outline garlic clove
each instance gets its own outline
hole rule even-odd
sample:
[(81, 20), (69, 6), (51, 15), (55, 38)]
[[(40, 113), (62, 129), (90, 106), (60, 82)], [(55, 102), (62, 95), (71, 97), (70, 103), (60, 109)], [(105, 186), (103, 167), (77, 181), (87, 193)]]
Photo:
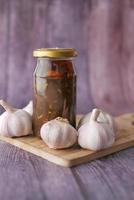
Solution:
[(33, 101), (31, 101), (33, 100), (29, 101), (28, 105), (23, 108), (23, 110), (25, 110), (27, 112), (32, 116), (33, 114)]
[(83, 124), (78, 130), (79, 135), (78, 138), (78, 142), (81, 147), (87, 149), (91, 150), (96, 151), (107, 148), (113, 145), (113, 144), (115, 140), (115, 134), (113, 130), (109, 124), (105, 122), (98, 122), (98, 120), (97, 120), (99, 116), (100, 110), (98, 109), (93, 109), (92, 113), (91, 114), (89, 122)]
[(60, 117), (61, 118), (57, 118), (46, 123), (41, 127), (41, 131), (40, 132), (41, 137), (46, 144), (51, 148), (56, 149), (61, 149), (68, 148), (72, 146), (77, 142), (77, 138), (78, 134), (75, 128), (70, 125), (67, 119), (64, 119)]
[(0, 100), (0, 105), (6, 110), (0, 117), (0, 135), (8, 137), (16, 137), (23, 136), (31, 134), (32, 130), (32, 119), (30, 115), (25, 111), (21, 109), (18, 109), (14, 108), (4, 101), (2, 100)]

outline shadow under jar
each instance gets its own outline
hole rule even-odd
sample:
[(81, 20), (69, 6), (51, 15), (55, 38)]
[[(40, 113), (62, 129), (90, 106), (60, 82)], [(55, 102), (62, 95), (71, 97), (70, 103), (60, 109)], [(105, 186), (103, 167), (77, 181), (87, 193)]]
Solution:
[(55, 48), (51, 48), (45, 49), (38, 49), (33, 52), (33, 56), (37, 58), (37, 65), (34, 74), (34, 84), (33, 107), (33, 125), (34, 135), (39, 136), (41, 127), (44, 123), (57, 117), (62, 117), (68, 119), (71, 125), (75, 127), (76, 123), (76, 75), (74, 69), (73, 58), (78, 55), (75, 49)]

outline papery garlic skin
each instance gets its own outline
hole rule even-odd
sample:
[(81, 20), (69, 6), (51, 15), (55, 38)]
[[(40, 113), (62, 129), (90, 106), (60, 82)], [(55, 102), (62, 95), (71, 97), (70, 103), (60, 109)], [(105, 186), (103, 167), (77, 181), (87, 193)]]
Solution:
[(23, 108), (23, 110), (24, 110), (30, 114), (32, 117), (33, 113), (33, 101), (29, 101), (28, 105)]
[(40, 132), (41, 137), (46, 144), (51, 148), (56, 149), (61, 149), (68, 148), (72, 146), (77, 142), (77, 138), (78, 134), (75, 128), (74, 128), (66, 121), (61, 118), (57, 118), (55, 119), (50, 121), (46, 123), (41, 127), (41, 131)]
[[(114, 143), (115, 139), (112, 129), (109, 129), (109, 126), (106, 124), (102, 126), (104, 127), (100, 127), (101, 125), (99, 124), (94, 126), (94, 122), (89, 123), (91, 124), (87, 123), (80, 127), (79, 132), (78, 142), (81, 147), (85, 149), (88, 149), (96, 151), (110, 147)], [(108, 134), (105, 133), (107, 130)], [(101, 131), (98, 130), (101, 128)]]
[[(96, 151), (103, 149), (105, 149), (113, 145), (113, 144), (115, 140), (115, 134), (113, 130), (109, 124), (105, 122), (98, 122), (97, 117), (98, 119), (99, 114), (99, 110), (95, 109), (92, 112), (91, 117), (89, 122), (83, 124), (78, 130), (79, 135), (78, 138), (78, 142), (79, 144), (82, 148), (91, 150)], [(92, 116), (93, 114), (95, 117), (94, 119)]]
[(32, 130), (32, 120), (30, 114), (29, 114), (25, 111), (21, 109), (17, 109), (13, 108), (8, 104), (2, 100), (0, 100), (0, 105), (2, 105), (6, 110), (0, 117), (0, 135), (8, 137), (18, 137), (27, 135), (31, 134)]
[[(107, 123), (111, 126), (112, 129), (113, 127), (113, 130), (115, 133), (116, 136), (117, 129), (117, 125), (114, 119), (110, 114), (103, 111), (99, 109), (100, 111), (99, 115), (97, 119), (98, 122), (102, 122)], [(78, 129), (84, 124), (90, 121), (91, 113), (91, 112), (87, 114), (81, 118), (78, 124), (77, 129)]]

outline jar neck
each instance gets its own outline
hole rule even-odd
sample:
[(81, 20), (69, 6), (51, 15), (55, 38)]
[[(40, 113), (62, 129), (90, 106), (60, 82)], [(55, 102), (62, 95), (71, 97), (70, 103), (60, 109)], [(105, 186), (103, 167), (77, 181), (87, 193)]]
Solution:
[(43, 60), (49, 61), (53, 60), (52, 61), (56, 60), (56, 61), (60, 60), (58, 61), (62, 60), (67, 61), (72, 61), (76, 58), (72, 57), (68, 57), (54, 58), (43, 57), (39, 57), (38, 56), (37, 61), (40, 60), (44, 61)]

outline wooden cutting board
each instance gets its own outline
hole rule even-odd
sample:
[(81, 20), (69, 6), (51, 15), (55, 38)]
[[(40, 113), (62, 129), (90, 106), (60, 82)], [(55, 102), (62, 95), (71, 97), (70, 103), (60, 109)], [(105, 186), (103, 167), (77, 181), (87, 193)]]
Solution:
[(134, 146), (134, 114), (126, 114), (115, 118), (118, 126), (118, 134), (117, 139), (113, 146), (107, 149), (96, 152), (88, 150), (85, 150), (76, 145), (74, 147), (64, 150), (54, 150), (49, 148), (45, 145), (41, 139), (31, 135), (32, 136), (28, 136), (17, 138), (9, 138), (0, 136), (0, 140), (4, 141), (13, 145), (28, 152), (32, 153), (49, 161), (62, 166), (66, 167), (70, 167), (90, 161), (113, 153), (127, 148), (130, 147)]

